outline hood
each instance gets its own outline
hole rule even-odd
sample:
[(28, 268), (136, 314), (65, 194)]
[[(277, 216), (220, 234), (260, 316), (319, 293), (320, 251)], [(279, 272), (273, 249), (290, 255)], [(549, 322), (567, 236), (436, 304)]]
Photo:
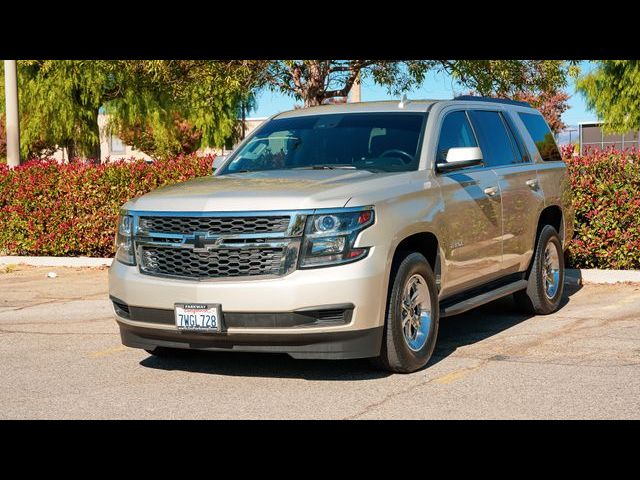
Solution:
[(276, 170), (203, 177), (184, 182), (163, 187), (128, 202), (123, 207), (130, 210), (157, 211), (259, 211), (328, 208), (339, 208), (345, 206), (356, 190), (360, 191), (380, 187), (380, 182), (385, 178), (399, 173), (374, 173), (364, 170)]

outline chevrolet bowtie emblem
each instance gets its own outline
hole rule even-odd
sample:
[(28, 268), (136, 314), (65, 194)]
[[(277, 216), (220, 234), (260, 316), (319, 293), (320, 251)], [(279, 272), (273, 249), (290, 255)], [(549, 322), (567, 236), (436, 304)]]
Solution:
[(212, 241), (207, 242), (205, 241), (207, 236), (205, 233), (197, 233), (194, 235), (193, 248), (193, 252), (207, 252), (210, 247), (218, 246), (222, 244), (222, 239), (219, 238)]

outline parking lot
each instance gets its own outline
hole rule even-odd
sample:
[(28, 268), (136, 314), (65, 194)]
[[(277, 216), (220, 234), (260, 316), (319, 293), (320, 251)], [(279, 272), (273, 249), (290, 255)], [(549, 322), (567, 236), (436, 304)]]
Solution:
[[(157, 359), (140, 350), (123, 348), (107, 297), (107, 269), (18, 267), (0, 272), (0, 419), (107, 418), (189, 418), (252, 419), (291, 418), (350, 419), (392, 418), (399, 419), (570, 418), (640, 418), (640, 284), (567, 286), (563, 307), (555, 315), (532, 317), (516, 313), (510, 298), (499, 300), (467, 314), (443, 319), (436, 351), (427, 369), (408, 375), (392, 375), (372, 369), (366, 361), (296, 361), (285, 355), (189, 352), (172, 359)], [(58, 278), (47, 278), (48, 271), (56, 271)]]

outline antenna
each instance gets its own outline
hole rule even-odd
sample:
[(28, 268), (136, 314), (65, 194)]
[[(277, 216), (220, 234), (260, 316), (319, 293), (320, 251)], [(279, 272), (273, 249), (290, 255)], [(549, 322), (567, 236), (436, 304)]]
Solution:
[(405, 107), (405, 105), (409, 103), (409, 101), (407, 98), (406, 94), (403, 94), (399, 103), (398, 106), (401, 109)]

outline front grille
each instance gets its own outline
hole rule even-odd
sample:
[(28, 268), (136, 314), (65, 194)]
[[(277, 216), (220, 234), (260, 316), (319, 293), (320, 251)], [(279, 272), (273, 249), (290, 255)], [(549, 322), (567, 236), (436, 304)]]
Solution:
[(284, 232), (288, 228), (290, 216), (272, 216), (250, 217), (246, 216), (230, 217), (176, 217), (168, 216), (146, 217), (142, 216), (139, 221), (139, 225), (142, 231), (150, 232), (180, 234), (191, 234), (195, 232), (206, 232), (210, 234), (251, 234)]
[(165, 275), (189, 278), (209, 278), (272, 275), (279, 275), (283, 252), (283, 248), (264, 247), (250, 248), (219, 248), (200, 253), (190, 249), (154, 247), (143, 246), (141, 253), (141, 271), (154, 275)]

